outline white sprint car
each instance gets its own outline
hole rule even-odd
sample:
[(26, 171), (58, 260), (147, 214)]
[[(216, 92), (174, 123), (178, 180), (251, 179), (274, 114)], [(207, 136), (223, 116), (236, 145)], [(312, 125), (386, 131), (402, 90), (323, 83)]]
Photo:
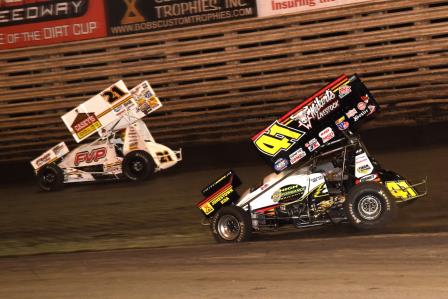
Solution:
[(94, 181), (108, 179), (117, 179), (126, 178), (134, 181), (147, 179), (154, 173), (173, 166), (183, 158), (180, 150), (175, 151), (164, 145), (157, 143), (141, 118), (153, 112), (163, 106), (146, 80), (129, 91), (123, 81), (119, 81), (62, 116), (64, 122), (76, 141), (80, 142), (96, 133), (101, 136), (92, 142), (81, 145), (70, 152), (64, 141), (58, 144), (35, 159), (31, 163), (35, 171), (40, 188), (47, 191), (61, 189), (64, 183), (70, 183)]

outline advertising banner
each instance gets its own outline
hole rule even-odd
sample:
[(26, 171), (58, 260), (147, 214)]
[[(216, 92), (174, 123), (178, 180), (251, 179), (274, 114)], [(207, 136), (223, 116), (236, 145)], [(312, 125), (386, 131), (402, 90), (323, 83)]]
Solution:
[(73, 41), (103, 37), (107, 35), (107, 30), (105, 22), (105, 12), (103, 0), (0, 0), (0, 50), (24, 47), (53, 44), (62, 42)]
[(266, 17), (284, 14), (304, 12), (306, 11), (315, 10), (342, 5), (351, 4), (369, 1), (370, 0), (257, 0), (258, 14), (259, 17)]
[(109, 29), (109, 35), (119, 35), (184, 27), (253, 17), (257, 16), (256, 0), (154, 0), (150, 1), (140, 0), (106, 0), (106, 4)]

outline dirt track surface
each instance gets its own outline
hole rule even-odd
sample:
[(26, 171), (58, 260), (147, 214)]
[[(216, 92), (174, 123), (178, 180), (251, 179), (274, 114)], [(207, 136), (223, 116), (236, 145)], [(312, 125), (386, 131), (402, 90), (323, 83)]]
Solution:
[[(29, 183), (2, 187), (0, 206), (0, 264), (0, 298), (189, 298), (448, 298), (448, 190), (446, 170), (448, 164), (447, 145), (439, 147), (372, 153), (384, 167), (395, 170), (408, 178), (429, 177), (429, 197), (401, 210), (395, 222), (387, 228), (367, 234), (356, 232), (346, 225), (328, 227), (303, 231), (290, 230), (256, 236), (251, 243), (232, 245), (215, 245), (207, 228), (200, 226), (200, 215), (194, 204), (201, 199), (199, 190), (206, 184), (223, 173), (228, 168), (218, 167), (167, 172), (144, 184), (114, 183), (95, 185), (74, 186), (57, 193), (38, 192), (35, 186)], [(250, 162), (233, 168), (243, 180), (242, 190), (258, 182), (269, 170), (265, 165)], [(20, 256), (26, 254), (53, 252), (70, 252), (99, 249), (99, 252)], [(100, 251), (125, 248), (148, 248), (112, 251)]]
[(447, 233), (371, 236), (356, 236), (336, 238), (298, 239), (286, 241), (261, 241), (235, 245), (212, 245), (171, 248), (68, 254), (0, 259), (0, 298), (19, 299), (34, 298), (56, 299), (67, 298), (211, 298), (406, 298), (448, 298), (448, 258)]
[[(206, 184), (223, 174), (227, 168), (219, 167), (207, 169), (182, 170), (181, 166), (177, 169), (169, 170), (156, 176), (149, 181), (139, 184), (127, 182), (80, 185), (69, 187), (60, 192), (49, 193), (40, 191), (32, 182), (7, 186), (1, 190), (0, 211), (0, 256), (7, 256), (39, 253), (150, 247), (158, 247), (209, 244), (214, 242), (207, 228), (200, 225), (201, 214), (194, 204), (202, 199), (200, 191)], [(384, 167), (395, 170), (410, 179), (418, 179), (429, 176), (429, 197), (399, 211), (396, 222), (388, 228), (374, 233), (448, 232), (448, 188), (445, 171), (448, 164), (447, 145), (429, 149), (422, 148), (414, 150), (373, 153)], [(229, 164), (243, 180), (240, 192), (259, 182), (261, 178), (271, 170), (260, 160), (261, 163)], [(291, 239), (302, 237), (326, 236), (330, 235), (345, 236), (354, 233), (344, 226), (338, 226), (310, 232), (293, 231), (276, 233), (263, 238), (272, 239)]]

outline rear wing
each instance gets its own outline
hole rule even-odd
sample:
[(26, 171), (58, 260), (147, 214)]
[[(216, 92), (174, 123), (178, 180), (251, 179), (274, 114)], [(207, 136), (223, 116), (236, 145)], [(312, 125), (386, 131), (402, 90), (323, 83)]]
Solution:
[(349, 129), (353, 131), (369, 116), (379, 110), (379, 106), (372, 95), (356, 74), (348, 78), (345, 74), (341, 76), (307, 99), (251, 138), (253, 143), (256, 148), (276, 172), (280, 172), (295, 164), (307, 162), (310, 156), (328, 144), (336, 138), (341, 138), (345, 136), (342, 131)]
[(220, 208), (225, 205), (229, 204), (239, 199), (239, 196), (235, 189), (241, 185), (241, 181), (237, 175), (232, 171), (230, 170), (222, 176), (206, 187), (201, 191), (205, 199), (195, 205), (203, 212), (204, 216), (209, 217)]
[(45, 152), (41, 155), (35, 159), (30, 162), (32, 166), (36, 172), (43, 166), (47, 164), (49, 164), (55, 161), (56, 161), (66, 155), (69, 151), (68, 147), (66, 146), (65, 142), (61, 142), (55, 146)]
[(160, 100), (156, 97), (154, 92), (148, 82), (144, 81), (129, 91), (124, 82), (120, 80), (67, 113), (62, 116), (63, 121), (74, 138), (76, 142), (80, 142), (96, 132), (101, 136), (106, 135), (113, 131), (119, 130), (153, 112), (162, 107)]

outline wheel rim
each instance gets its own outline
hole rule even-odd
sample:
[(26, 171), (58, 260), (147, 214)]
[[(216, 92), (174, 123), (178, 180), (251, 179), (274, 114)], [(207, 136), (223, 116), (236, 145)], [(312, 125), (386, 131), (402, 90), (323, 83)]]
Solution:
[(382, 211), (382, 207), (380, 199), (376, 197), (371, 195), (368, 195), (361, 198), (358, 203), (358, 210), (361, 217), (367, 220), (374, 220), (378, 218)]
[(142, 172), (143, 172), (144, 168), (144, 162), (139, 159), (134, 161), (131, 164), (131, 169), (134, 174), (138, 174)]
[(219, 234), (223, 239), (228, 240), (235, 240), (240, 234), (241, 228), (240, 223), (236, 217), (232, 215), (223, 215), (219, 220), (217, 225)]
[(43, 180), (44, 184), (50, 185), (50, 184), (54, 183), (56, 179), (56, 175), (52, 172), (46, 172), (43, 176)]

